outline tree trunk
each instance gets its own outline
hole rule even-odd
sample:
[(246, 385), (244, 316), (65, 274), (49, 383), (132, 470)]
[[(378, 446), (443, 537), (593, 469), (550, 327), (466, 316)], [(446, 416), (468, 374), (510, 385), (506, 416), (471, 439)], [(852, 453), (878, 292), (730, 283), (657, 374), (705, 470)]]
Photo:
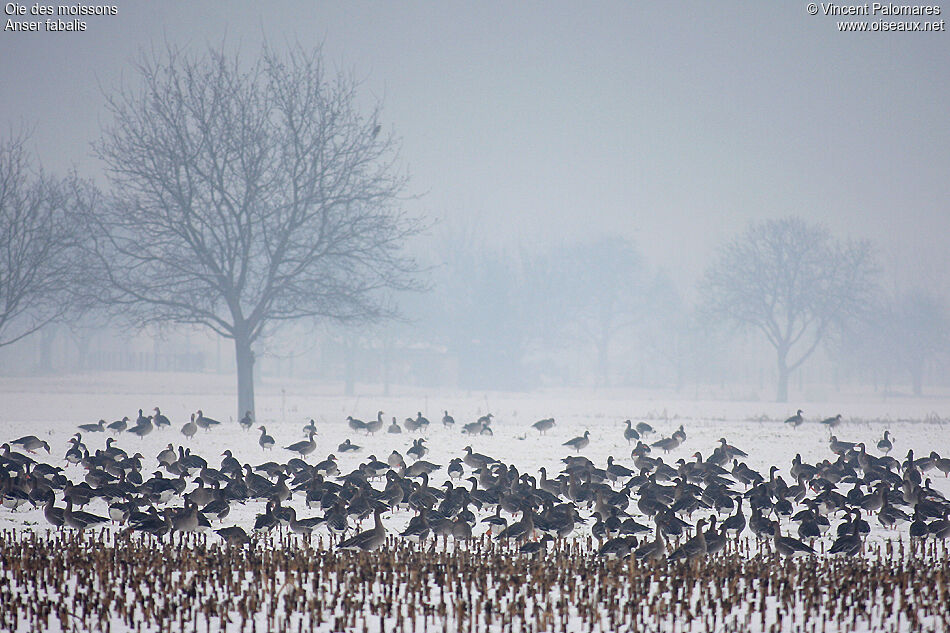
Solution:
[(249, 337), (240, 334), (235, 337), (235, 345), (238, 388), (238, 410), (236, 419), (240, 419), (250, 410), (252, 419), (256, 419), (254, 399), (254, 377), (253, 368), (255, 360)]
[(51, 323), (40, 330), (40, 356), (38, 366), (38, 372), (41, 374), (51, 374), (53, 371), (53, 347), (58, 331), (58, 327), (55, 323)]
[(80, 372), (87, 370), (89, 363), (89, 353), (92, 336), (89, 332), (84, 331), (74, 336), (74, 341), (77, 351), (76, 370)]
[(787, 366), (786, 357), (787, 353), (782, 350), (778, 350), (777, 367), (778, 371), (778, 375), (776, 399), (777, 402), (783, 403), (788, 401), (788, 388), (790, 375), (790, 371)]

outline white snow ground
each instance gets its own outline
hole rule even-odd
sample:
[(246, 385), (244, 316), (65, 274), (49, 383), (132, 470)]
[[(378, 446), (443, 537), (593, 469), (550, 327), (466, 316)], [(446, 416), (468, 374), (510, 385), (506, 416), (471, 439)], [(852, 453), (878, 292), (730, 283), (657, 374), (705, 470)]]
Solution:
[[(945, 420), (950, 420), (950, 398), (882, 400), (872, 395), (845, 397), (835, 403), (791, 403), (700, 401), (626, 393), (621, 391), (517, 394), (429, 394), (420, 391), (409, 395), (343, 397), (302, 381), (264, 384), (257, 393), (258, 423), (265, 424), (278, 446), (266, 452), (257, 445), (258, 431), (243, 432), (232, 417), (235, 401), (232, 376), (157, 374), (102, 374), (55, 378), (0, 378), (0, 439), (7, 441), (30, 433), (49, 441), (54, 455), (45, 461), (62, 464), (68, 438), (77, 431), (76, 426), (103, 418), (110, 421), (158, 406), (172, 420), (172, 428), (157, 430), (142, 440), (129, 433), (118, 437), (119, 447), (145, 455), (145, 475), (158, 468), (154, 456), (169, 443), (185, 446), (217, 466), (223, 449), (231, 449), (239, 460), (254, 465), (270, 460), (285, 461), (295, 455), (281, 448), (303, 438), (302, 427), (311, 417), (316, 421), (318, 449), (306, 460), (313, 464), (334, 452), (344, 474), (373, 454), (383, 461), (395, 449), (404, 455), (415, 437), (425, 437), (431, 451), (425, 459), (445, 466), (467, 446), (534, 474), (543, 466), (557, 474), (562, 457), (573, 452), (561, 444), (589, 429), (591, 442), (582, 454), (603, 467), (609, 455), (631, 468), (630, 447), (623, 437), (623, 419), (648, 420), (656, 429), (655, 440), (683, 425), (688, 439), (664, 461), (690, 460), (696, 451), (708, 456), (721, 436), (749, 453), (748, 465), (766, 475), (770, 464), (778, 465), (787, 482), (794, 483), (787, 471), (796, 452), (808, 463), (834, 458), (828, 448), (828, 431), (815, 420), (841, 413), (844, 421), (834, 430), (839, 439), (865, 443), (873, 454), (885, 428), (895, 437), (892, 455), (902, 460), (909, 448), (919, 457), (932, 451), (950, 455), (950, 436)], [(388, 423), (394, 415), (400, 422), (420, 411), (433, 422), (427, 432), (392, 435), (383, 431), (372, 436), (354, 432), (346, 425), (346, 415), (372, 420), (380, 409)], [(0, 529), (48, 530), (41, 508), (13, 512), (0, 510)], [(221, 428), (199, 433), (189, 442), (178, 430), (198, 408), (223, 422)], [(241, 525), (250, 532), (256, 513), (263, 511), (263, 503), (252, 502), (234, 507), (223, 525)], [(495, 415), (493, 437), (461, 434), (461, 425), (489, 411)], [(898, 531), (884, 529), (872, 519), (873, 540), (906, 536), (906, 523)], [(83, 440), (91, 450), (102, 447), (109, 433), (84, 433)], [(544, 417), (555, 417), (557, 425), (543, 436), (529, 426)], [(409, 518), (408, 512), (384, 518), (390, 532), (402, 529)], [(934, 470), (929, 473), (935, 488), (950, 497), (950, 481)], [(779, 421), (803, 408), (807, 422), (796, 429)], [(360, 452), (341, 454), (336, 448), (346, 437), (364, 448)], [(446, 409), (458, 420), (455, 428), (443, 428), (439, 420)], [(302, 517), (320, 513), (306, 509), (300, 496), (290, 502)], [(69, 466), (66, 473), (76, 481), (84, 474), (79, 466)], [(85, 509), (104, 515), (106, 506), (98, 500)], [(430, 478), (436, 487), (448, 478), (442, 469)], [(589, 535), (589, 525), (578, 528), (578, 535)]]

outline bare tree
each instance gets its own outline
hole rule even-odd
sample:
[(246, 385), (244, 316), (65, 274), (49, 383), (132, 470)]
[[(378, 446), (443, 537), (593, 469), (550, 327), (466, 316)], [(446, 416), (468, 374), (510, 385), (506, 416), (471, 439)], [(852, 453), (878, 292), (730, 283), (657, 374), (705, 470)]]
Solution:
[[(534, 304), (544, 312), (555, 317), (557, 325), (555, 335), (559, 338), (570, 337), (595, 352), (595, 383), (600, 386), (610, 386), (611, 354), (621, 334), (642, 323), (652, 298), (652, 283), (647, 277), (644, 261), (634, 244), (623, 238), (608, 237), (589, 242), (579, 242), (558, 248), (530, 260), (529, 282)], [(540, 321), (546, 317), (539, 315), (533, 320)]]
[(110, 289), (100, 297), (139, 326), (155, 323), (195, 324), (235, 341), (239, 415), (254, 408), (253, 345), (280, 323), (303, 318), (327, 318), (350, 322), (380, 318), (391, 314), (388, 291), (413, 287), (418, 268), (404, 247), (421, 229), (420, 221), (407, 216), (398, 207), (408, 179), (397, 166), (397, 140), (380, 132), (378, 105), (364, 116), (358, 107), (357, 82), (344, 74), (327, 72), (319, 52), (296, 48), (283, 57), (265, 47), (257, 59), (245, 66), (238, 55), (219, 49), (198, 57), (170, 48), (165, 55), (144, 56), (135, 68), (142, 81), (139, 90), (124, 89), (108, 101), (113, 120), (95, 149), (107, 167), (113, 193), (105, 198), (86, 197), (96, 263)]
[(863, 314), (870, 305), (876, 285), (876, 269), (870, 244), (862, 241), (839, 242), (821, 225), (808, 224), (800, 218), (792, 217), (753, 224), (746, 232), (722, 248), (716, 260), (707, 270), (701, 290), (705, 309), (709, 316), (728, 320), (740, 326), (753, 328), (762, 333), (776, 351), (778, 381), (776, 397), (779, 402), (787, 402), (789, 375), (806, 361), (822, 342), (842, 324)]
[(39, 330), (66, 312), (70, 304), (63, 295), (69, 270), (72, 237), (67, 219), (62, 184), (38, 170), (25, 146), (29, 135), (21, 133), (0, 142), (0, 346), (9, 345)]
[(944, 302), (938, 295), (924, 289), (916, 288), (881, 298), (871, 317), (848, 331), (843, 339), (839, 350), (842, 356), (849, 364), (865, 369), (870, 368), (878, 375), (884, 375), (886, 390), (893, 374), (909, 374), (914, 396), (922, 396), (924, 378), (927, 370), (946, 358), (950, 348), (950, 315)]

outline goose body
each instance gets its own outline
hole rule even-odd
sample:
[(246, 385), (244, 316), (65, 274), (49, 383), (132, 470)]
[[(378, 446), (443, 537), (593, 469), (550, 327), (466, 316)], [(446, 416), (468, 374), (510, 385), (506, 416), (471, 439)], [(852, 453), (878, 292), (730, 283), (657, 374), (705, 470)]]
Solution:
[(262, 449), (272, 449), (275, 444), (275, 441), (273, 437), (267, 434), (266, 427), (262, 425), (257, 428), (262, 432), (258, 442)]
[(316, 447), (316, 443), (314, 440), (314, 432), (311, 430), (307, 441), (300, 441), (285, 447), (285, 450), (295, 452), (304, 457), (312, 453)]
[(802, 409), (798, 409), (796, 414), (786, 419), (784, 423), (797, 427), (803, 423)]
[(585, 430), (584, 435), (576, 437), (561, 444), (575, 449), (575, 451), (579, 452), (588, 446), (590, 442), (589, 437), (589, 431)]
[(368, 551), (372, 551), (379, 548), (385, 543), (386, 537), (386, 531), (381, 520), (381, 509), (377, 508), (374, 512), (374, 528), (357, 534), (341, 542), (338, 547), (342, 549), (346, 549)]

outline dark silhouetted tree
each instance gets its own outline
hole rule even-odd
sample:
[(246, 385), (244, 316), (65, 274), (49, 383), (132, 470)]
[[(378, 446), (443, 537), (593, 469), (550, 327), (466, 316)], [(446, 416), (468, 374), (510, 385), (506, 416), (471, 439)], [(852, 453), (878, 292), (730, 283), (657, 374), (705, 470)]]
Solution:
[(793, 217), (752, 224), (744, 233), (721, 248), (717, 258), (707, 270), (700, 289), (707, 317), (729, 320), (741, 327), (755, 329), (765, 336), (776, 352), (777, 374), (776, 400), (787, 402), (789, 375), (804, 363), (827, 337), (847, 322), (862, 317), (871, 305), (876, 286), (876, 269), (870, 243), (862, 241), (838, 241), (825, 227)]
[(398, 144), (392, 135), (380, 132), (378, 105), (364, 114), (358, 106), (358, 85), (348, 76), (327, 71), (319, 52), (295, 48), (282, 56), (265, 47), (258, 58), (245, 65), (239, 56), (218, 48), (198, 57), (179, 50), (144, 57), (135, 67), (142, 84), (108, 99), (112, 119), (95, 150), (107, 166), (112, 192), (100, 198), (86, 196), (90, 234), (94, 235), (97, 273), (109, 282), (101, 298), (135, 324), (172, 323), (201, 325), (235, 342), (239, 415), (254, 408), (253, 345), (281, 323), (299, 319), (330, 319), (353, 323), (392, 315), (389, 292), (415, 287), (418, 269), (405, 244), (423, 228), (419, 220), (407, 216), (399, 207), (408, 180), (397, 164)]

